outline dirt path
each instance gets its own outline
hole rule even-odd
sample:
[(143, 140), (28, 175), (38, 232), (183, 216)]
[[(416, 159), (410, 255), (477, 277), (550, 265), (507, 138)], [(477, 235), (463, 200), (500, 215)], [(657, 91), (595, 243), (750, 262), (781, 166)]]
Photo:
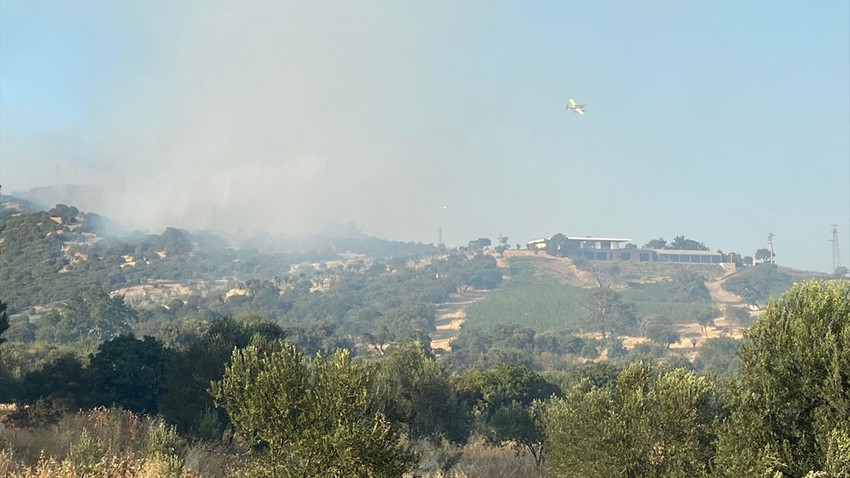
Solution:
[(735, 272), (731, 272), (724, 275), (715, 280), (706, 283), (714, 305), (720, 312), (719, 316), (714, 318), (714, 325), (706, 327), (705, 332), (698, 323), (680, 324), (677, 328), (681, 338), (680, 343), (672, 344), (670, 348), (687, 349), (692, 349), (707, 338), (724, 337), (738, 338), (742, 336), (740, 327), (730, 323), (725, 317), (725, 311), (727, 307), (740, 307), (745, 305), (741, 297), (723, 288), (723, 283)]
[(743, 300), (741, 297), (726, 290), (722, 286), (726, 279), (735, 273), (730, 273), (710, 282), (706, 282), (706, 286), (708, 289), (713, 301), (718, 308), (723, 312), (728, 305), (738, 306), (743, 305)]
[[(725, 311), (727, 307), (741, 307), (746, 304), (741, 297), (724, 289), (722, 286), (726, 279), (731, 276), (734, 272), (723, 276), (706, 284), (712, 299), (712, 303), (720, 312), (718, 316), (714, 318), (714, 326), (709, 326), (704, 330), (697, 322), (676, 324), (676, 330), (681, 338), (679, 342), (670, 345), (670, 349), (676, 349), (688, 352), (688, 359), (693, 360), (697, 354), (696, 348), (705, 340), (709, 338), (724, 337), (740, 338), (742, 334), (739, 326), (732, 324), (725, 318)], [(625, 337), (623, 341), (625, 348), (630, 349), (640, 343), (649, 342), (646, 337)]]
[(449, 341), (456, 336), (466, 316), (466, 308), (470, 305), (484, 298), (489, 291), (479, 290), (472, 290), (464, 292), (458, 293), (451, 295), (449, 301), (439, 305), (436, 311), (436, 331), (431, 334), (431, 349), (441, 348), (445, 350), (449, 350)]

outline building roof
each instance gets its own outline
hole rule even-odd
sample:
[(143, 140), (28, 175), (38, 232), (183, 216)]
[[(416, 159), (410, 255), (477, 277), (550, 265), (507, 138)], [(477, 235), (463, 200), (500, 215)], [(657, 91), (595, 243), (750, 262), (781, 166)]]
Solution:
[(600, 237), (593, 236), (567, 236), (568, 240), (595, 241), (599, 241), (622, 242), (629, 242), (633, 239), (625, 238)]
[(676, 254), (683, 255), (681, 254), (692, 255), (721, 255), (723, 254), (714, 251), (698, 250), (674, 249), (650, 249), (659, 254)]

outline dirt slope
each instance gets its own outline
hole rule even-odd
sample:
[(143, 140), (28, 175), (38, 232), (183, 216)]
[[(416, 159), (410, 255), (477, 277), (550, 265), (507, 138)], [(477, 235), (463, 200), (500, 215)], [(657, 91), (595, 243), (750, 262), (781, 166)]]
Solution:
[(436, 331), (431, 336), (431, 349), (442, 348), (449, 351), (449, 341), (456, 336), (466, 316), (466, 308), (470, 305), (484, 298), (489, 291), (481, 290), (471, 290), (459, 293), (452, 294), (448, 302), (441, 304), (436, 311)]

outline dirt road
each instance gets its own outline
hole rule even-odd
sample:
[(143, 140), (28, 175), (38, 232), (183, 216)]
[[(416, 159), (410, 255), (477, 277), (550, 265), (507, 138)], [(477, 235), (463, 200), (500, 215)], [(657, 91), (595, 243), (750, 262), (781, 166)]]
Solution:
[(706, 282), (706, 286), (708, 289), (713, 301), (718, 308), (723, 312), (728, 305), (739, 306), (744, 305), (741, 297), (726, 290), (722, 286), (726, 279), (735, 273), (727, 274), (711, 282)]

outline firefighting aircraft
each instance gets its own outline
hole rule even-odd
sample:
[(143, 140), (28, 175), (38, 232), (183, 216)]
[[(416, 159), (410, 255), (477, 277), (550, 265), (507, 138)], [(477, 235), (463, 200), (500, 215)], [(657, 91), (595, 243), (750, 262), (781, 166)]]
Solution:
[(585, 105), (580, 105), (576, 103), (574, 99), (570, 98), (569, 100), (569, 104), (564, 108), (569, 111), (573, 111), (579, 115), (583, 115), (584, 111)]

